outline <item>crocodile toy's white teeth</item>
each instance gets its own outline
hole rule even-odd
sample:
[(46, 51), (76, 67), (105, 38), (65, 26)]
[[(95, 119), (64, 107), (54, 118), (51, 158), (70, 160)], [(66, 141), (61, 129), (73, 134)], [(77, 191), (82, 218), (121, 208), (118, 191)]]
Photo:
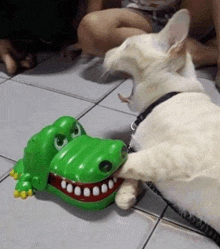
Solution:
[(73, 192), (73, 188), (72, 184), (68, 184), (67, 187), (67, 191), (68, 193), (72, 193)]
[(80, 196), (81, 194), (81, 189), (78, 185), (74, 190), (74, 194), (77, 196)]
[(108, 189), (107, 185), (105, 184), (104, 183), (101, 187), (101, 192), (103, 193), (107, 193)]
[(61, 185), (61, 186), (64, 190), (66, 187), (66, 181), (64, 180), (62, 180)]
[(93, 189), (93, 194), (94, 196), (98, 196), (100, 194), (100, 190), (99, 187), (95, 186)]
[(83, 195), (87, 197), (89, 197), (91, 193), (89, 188), (85, 188), (83, 192)]
[(86, 183), (76, 182), (72, 180), (69, 180), (65, 178), (58, 175), (56, 177), (54, 173), (50, 173), (49, 176), (48, 183), (58, 189), (62, 192), (70, 197), (79, 201), (88, 202), (95, 202), (100, 201), (109, 196), (114, 192), (117, 190), (124, 180), (124, 179), (110, 177), (100, 182), (92, 183)]
[(112, 189), (114, 186), (114, 182), (111, 180), (109, 180), (108, 185), (109, 189)]

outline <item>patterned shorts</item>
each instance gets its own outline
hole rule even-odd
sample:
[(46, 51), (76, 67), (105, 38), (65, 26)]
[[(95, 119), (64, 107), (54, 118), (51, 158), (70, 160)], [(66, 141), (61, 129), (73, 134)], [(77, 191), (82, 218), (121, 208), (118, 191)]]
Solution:
[(168, 9), (160, 10), (156, 10), (152, 11), (139, 9), (129, 7), (125, 8), (127, 9), (138, 14), (149, 20), (150, 17), (153, 33), (157, 33), (162, 30), (165, 25), (166, 25), (168, 21), (173, 15), (175, 13), (179, 10), (180, 10), (180, 3), (174, 7)]

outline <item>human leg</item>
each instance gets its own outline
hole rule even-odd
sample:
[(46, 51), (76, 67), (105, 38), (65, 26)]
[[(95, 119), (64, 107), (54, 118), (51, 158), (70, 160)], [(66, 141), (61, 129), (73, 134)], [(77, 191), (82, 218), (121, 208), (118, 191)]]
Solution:
[(217, 63), (218, 67), (218, 71), (216, 79), (216, 83), (220, 88), (220, 1), (218, 0), (212, 0), (212, 15), (215, 28), (216, 34), (216, 44), (218, 48), (218, 59)]
[(187, 48), (191, 54), (192, 56), (193, 62), (194, 64), (197, 68), (205, 66), (213, 65), (217, 64), (218, 59), (219, 57), (218, 53), (218, 49), (214, 41), (212, 44), (211, 42), (209, 43), (203, 44), (195, 39), (191, 38), (188, 38), (187, 41)]
[(187, 43), (187, 47), (191, 54), (194, 64), (198, 67), (216, 64), (218, 60), (218, 56), (219, 52), (218, 48), (214, 42), (207, 42), (205, 45), (198, 41), (199, 37), (200, 37), (209, 31), (214, 25), (213, 20), (213, 15), (212, 0), (183, 0), (180, 8), (185, 8), (189, 10), (191, 17), (190, 33), (190, 37)]
[(102, 56), (110, 49), (120, 45), (125, 39), (131, 36), (146, 33), (152, 32), (152, 28), (150, 22), (150, 18), (148, 22), (148, 20), (142, 16), (136, 13), (132, 12), (127, 9), (109, 9), (91, 13), (85, 16), (81, 22), (78, 29), (78, 37), (79, 43), (82, 48), (82, 53), (88, 54)]

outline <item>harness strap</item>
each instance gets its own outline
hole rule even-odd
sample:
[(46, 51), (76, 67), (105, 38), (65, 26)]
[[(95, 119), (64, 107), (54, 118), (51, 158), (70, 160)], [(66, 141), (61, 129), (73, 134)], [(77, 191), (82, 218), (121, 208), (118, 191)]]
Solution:
[(137, 126), (152, 112), (155, 107), (169, 99), (176, 95), (180, 93), (181, 92), (171, 92), (169, 93), (168, 93), (164, 95), (160, 98), (154, 102), (148, 107), (147, 108), (146, 110), (139, 115), (135, 121), (131, 124), (131, 128), (133, 131), (136, 130)]

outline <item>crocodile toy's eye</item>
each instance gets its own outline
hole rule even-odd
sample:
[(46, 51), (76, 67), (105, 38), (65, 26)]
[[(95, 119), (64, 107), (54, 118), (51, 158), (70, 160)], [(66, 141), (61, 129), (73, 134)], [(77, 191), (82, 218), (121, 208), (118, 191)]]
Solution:
[(123, 146), (121, 152), (123, 158), (124, 158), (128, 155), (127, 154), (128, 151), (126, 146)]
[(72, 129), (71, 132), (72, 139), (73, 138), (74, 138), (81, 135), (81, 128), (79, 124), (77, 122)]
[(103, 173), (107, 173), (107, 172), (111, 171), (112, 167), (112, 163), (109, 161), (102, 161), (99, 165), (100, 172), (101, 170)]
[(65, 146), (69, 143), (68, 142), (67, 138), (63, 135), (60, 134), (56, 136), (54, 140), (54, 144), (55, 148), (59, 151)]

